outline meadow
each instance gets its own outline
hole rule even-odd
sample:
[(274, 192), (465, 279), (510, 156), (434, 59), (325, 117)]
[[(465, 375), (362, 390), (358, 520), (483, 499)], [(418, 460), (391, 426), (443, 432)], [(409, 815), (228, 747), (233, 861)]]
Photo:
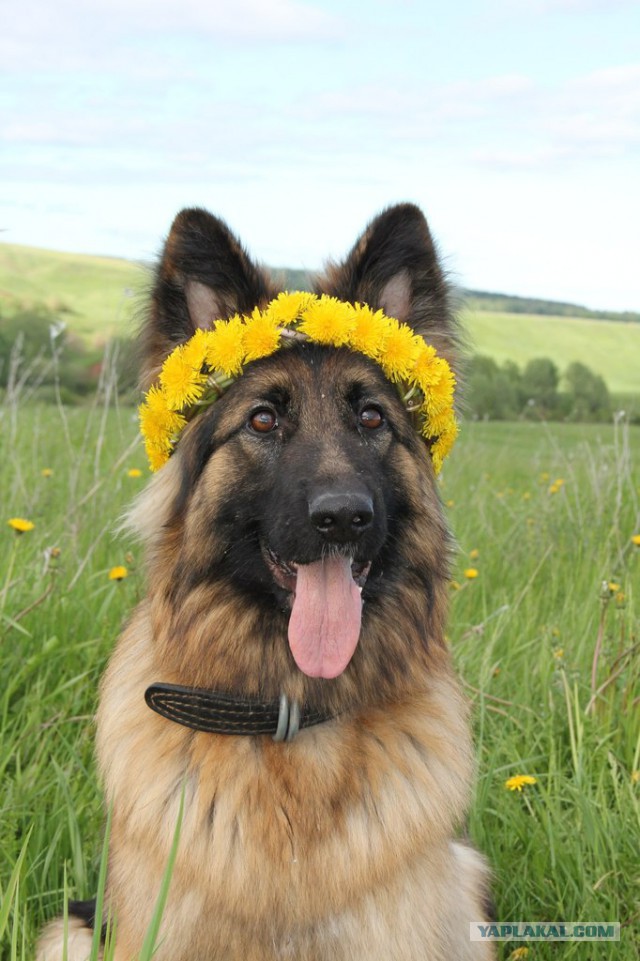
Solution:
[[(640, 549), (631, 539), (640, 533), (640, 429), (623, 425), (509, 424), (469, 423), (443, 472), (441, 492), (458, 542), (451, 583), (450, 645), (472, 709), (478, 759), (477, 784), (468, 832), (492, 863), (497, 914), (500, 921), (621, 921), (620, 944), (529, 944), (527, 954), (513, 955), (515, 945), (502, 945), (499, 957), (636, 960), (640, 926), (640, 630)], [(115, 532), (119, 515), (148, 478), (134, 411), (111, 396), (84, 408), (4, 402), (0, 407), (0, 542), (0, 957), (5, 961), (32, 958), (34, 938), (43, 921), (62, 910), (65, 898), (91, 898), (98, 888), (104, 820), (93, 759), (93, 722), (100, 676), (122, 623), (145, 589), (139, 545)], [(516, 774), (534, 778), (520, 792), (505, 785)], [(34, 526), (18, 534), (6, 522), (19, 516)], [(117, 566), (127, 569), (121, 580), (109, 577)]]

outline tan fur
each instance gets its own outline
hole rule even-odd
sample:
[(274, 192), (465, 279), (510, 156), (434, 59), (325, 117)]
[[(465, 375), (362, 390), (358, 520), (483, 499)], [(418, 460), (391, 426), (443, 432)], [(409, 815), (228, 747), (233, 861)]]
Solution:
[[(43, 931), (39, 939), (36, 951), (37, 961), (60, 961), (64, 956), (65, 948), (67, 961), (88, 961), (91, 951), (93, 934), (92, 930), (86, 927), (78, 918), (69, 917), (66, 933), (63, 919), (59, 918), (48, 924)], [(99, 951), (99, 959), (102, 958), (102, 951)]]

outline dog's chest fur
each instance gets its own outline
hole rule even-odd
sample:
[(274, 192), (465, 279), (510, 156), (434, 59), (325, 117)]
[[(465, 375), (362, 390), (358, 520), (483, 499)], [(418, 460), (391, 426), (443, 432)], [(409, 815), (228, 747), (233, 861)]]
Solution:
[[(147, 605), (142, 605), (124, 634), (104, 680), (98, 720), (98, 755), (108, 801), (114, 808), (111, 877), (117, 879), (119, 949), (124, 952), (129, 929), (133, 940), (150, 919), (170, 850), (184, 786), (185, 810), (163, 928), (165, 940), (159, 958), (241, 959), (370, 957), (365, 951), (398, 937), (404, 915), (408, 928), (404, 940), (414, 931), (439, 919), (432, 933), (434, 940), (456, 879), (458, 854), (448, 839), (467, 801), (471, 765), (466, 727), (455, 683), (446, 671), (412, 702), (369, 713), (366, 719), (335, 720), (303, 733), (289, 746), (268, 740), (193, 733), (150, 712), (143, 700), (144, 687), (155, 669)], [(121, 894), (135, 892), (130, 901)]]

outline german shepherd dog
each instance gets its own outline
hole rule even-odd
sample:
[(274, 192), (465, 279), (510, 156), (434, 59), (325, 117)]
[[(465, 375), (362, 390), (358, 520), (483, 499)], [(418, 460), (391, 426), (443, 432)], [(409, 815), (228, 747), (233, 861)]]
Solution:
[[(456, 681), (444, 637), (451, 548), (428, 447), (412, 425), (398, 392), (375, 362), (352, 350), (306, 342), (250, 363), (221, 398), (187, 425), (173, 455), (138, 498), (127, 520), (147, 546), (148, 592), (123, 631), (101, 686), (97, 725), (97, 754), (108, 807), (112, 808), (106, 900), (116, 920), (115, 961), (137, 959), (154, 910), (183, 803), (179, 843), (157, 943), (156, 961), (461, 961), (494, 957), (488, 945), (469, 941), (469, 921), (487, 919), (487, 871), (481, 857), (457, 836), (469, 802), (474, 770), (466, 705)], [(143, 338), (143, 384), (153, 383), (167, 354), (213, 320), (265, 306), (280, 290), (252, 261), (224, 223), (201, 209), (181, 211), (172, 227), (158, 267)], [(424, 216), (415, 206), (390, 207), (371, 222), (342, 264), (330, 264), (314, 289), (352, 303), (365, 303), (407, 324), (455, 365), (458, 340), (447, 287)], [(86, 961), (91, 944), (91, 904), (72, 904), (66, 932), (68, 961)], [(37, 961), (62, 961), (63, 921), (48, 925), (38, 944)], [(221, 730), (211, 723), (212, 711), (231, 724)]]

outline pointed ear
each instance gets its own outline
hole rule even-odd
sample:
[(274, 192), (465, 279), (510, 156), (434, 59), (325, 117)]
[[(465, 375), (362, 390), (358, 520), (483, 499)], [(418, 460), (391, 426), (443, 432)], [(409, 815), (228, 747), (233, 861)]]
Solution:
[(179, 344), (188, 340), (198, 327), (207, 328), (217, 319), (230, 317), (237, 312), (249, 312), (256, 306), (265, 304), (276, 294), (266, 273), (251, 261), (243, 247), (224, 222), (201, 209), (184, 209), (174, 220), (156, 271), (149, 315), (142, 332), (142, 383), (145, 388), (155, 379), (166, 356)]
[(451, 363), (455, 363), (458, 344), (458, 332), (451, 304), (450, 290), (439, 263), (435, 247), (425, 218), (419, 208), (410, 204), (402, 204), (386, 209), (370, 223), (342, 264), (329, 264), (325, 274), (318, 282), (318, 290), (344, 300), (364, 302), (373, 308), (382, 308), (387, 315), (409, 325), (429, 342)]

